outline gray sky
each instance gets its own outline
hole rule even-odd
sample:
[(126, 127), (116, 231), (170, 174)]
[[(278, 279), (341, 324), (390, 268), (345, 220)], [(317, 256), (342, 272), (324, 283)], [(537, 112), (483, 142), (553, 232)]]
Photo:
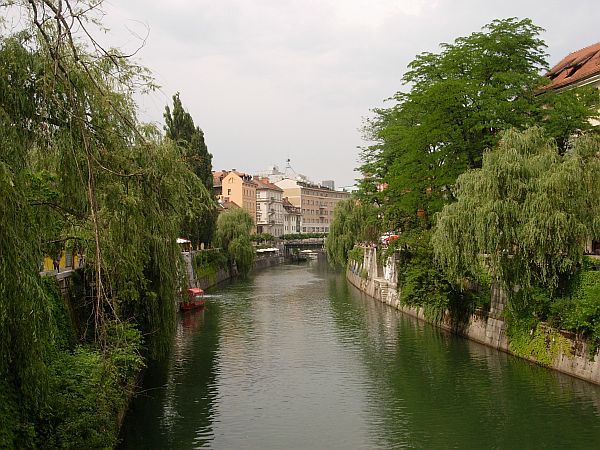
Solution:
[(132, 50), (141, 43), (133, 34), (149, 35), (145, 45), (136, 56), (137, 61), (151, 69), (161, 90), (140, 101), (142, 119), (162, 124), (164, 107), (178, 90), (184, 105), (204, 132), (215, 169), (236, 169), (253, 173), (275, 163), (282, 169), (289, 156), (293, 168), (313, 180), (334, 179), (338, 187), (352, 184), (357, 177), (358, 147), (364, 145), (360, 130), (364, 118), (402, 87), (400, 80), (409, 62), (422, 51), (439, 52), (439, 42), (452, 42), (456, 37), (468, 35), (497, 18), (528, 17), (547, 30), (542, 36), (548, 45), (549, 63), (553, 65), (570, 52), (599, 41), (600, 2), (596, 0), (557, 1), (553, 0), (320, 0), (107, 0), (104, 5), (106, 13), (105, 23), (111, 30), (110, 41), (125, 50)]

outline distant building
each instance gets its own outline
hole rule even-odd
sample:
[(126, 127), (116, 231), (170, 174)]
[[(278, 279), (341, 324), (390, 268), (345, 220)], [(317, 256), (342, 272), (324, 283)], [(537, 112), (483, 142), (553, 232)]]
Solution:
[(282, 201), (282, 205), (284, 209), (284, 234), (292, 234), (301, 233), (302, 227), (302, 217), (301, 208), (297, 207), (290, 203), (287, 197), (284, 197)]
[(332, 190), (335, 190), (335, 184), (334, 180), (324, 180), (321, 182), (321, 186), (325, 187)]
[(280, 180), (286, 177), (285, 173), (279, 170), (278, 166), (274, 165), (264, 170), (257, 173), (256, 176), (260, 178), (267, 178), (271, 182), (281, 181)]
[(218, 199), (221, 204), (225, 204), (231, 202), (244, 209), (250, 214), (254, 221), (256, 221), (256, 184), (250, 175), (236, 171), (236, 168), (229, 171), (221, 171), (213, 172), (213, 190)]
[(284, 234), (284, 209), (282, 203), (282, 196), (283, 190), (274, 184), (270, 182), (268, 178), (264, 178), (254, 177), (254, 181), (256, 185), (256, 217), (257, 233), (268, 233), (278, 237)]
[(257, 172), (256, 176), (263, 178), (268, 178), (270, 182), (274, 183), (282, 180), (287, 178), (291, 179), (295, 179), (302, 182), (308, 183), (312, 183), (305, 175), (296, 173), (290, 164), (289, 158), (284, 172), (281, 171), (277, 165), (270, 166), (266, 169), (262, 171)]
[(302, 228), (301, 232), (306, 233), (321, 232), (328, 233), (331, 222), (333, 218), (333, 211), (337, 203), (350, 197), (349, 193), (341, 191), (337, 191), (321, 186), (287, 178), (275, 183), (278, 187), (283, 188), (283, 194), (293, 206), (300, 208), (301, 216)]

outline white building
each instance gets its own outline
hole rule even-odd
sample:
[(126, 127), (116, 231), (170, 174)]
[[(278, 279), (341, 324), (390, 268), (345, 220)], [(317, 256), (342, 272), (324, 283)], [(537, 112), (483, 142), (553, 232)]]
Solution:
[(302, 219), (301, 208), (297, 207), (290, 203), (287, 197), (283, 197), (284, 219), (284, 234), (294, 234), (301, 233), (302, 227)]
[(269, 181), (267, 178), (254, 177), (254, 181), (257, 185), (256, 190), (256, 215), (257, 233), (268, 233), (278, 237), (284, 234), (284, 209), (282, 203), (282, 198), (283, 190)]

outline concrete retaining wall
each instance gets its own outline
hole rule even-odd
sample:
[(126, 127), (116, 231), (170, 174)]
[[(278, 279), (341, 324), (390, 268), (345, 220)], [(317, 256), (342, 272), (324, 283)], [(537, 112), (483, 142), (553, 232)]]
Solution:
[[(184, 252), (182, 253), (185, 263), (189, 287), (198, 287), (204, 290), (217, 285), (237, 275), (235, 267), (232, 274), (226, 269), (221, 269), (212, 277), (207, 276), (198, 279), (193, 268), (192, 259), (196, 251)], [(284, 259), (282, 256), (262, 256), (256, 258), (251, 272), (252, 272), (283, 263)]]
[[(396, 279), (396, 262), (392, 259), (387, 261), (382, 271), (384, 276), (378, 277), (380, 271), (377, 265), (377, 249), (366, 246), (364, 259), (362, 264), (355, 262), (350, 263), (346, 275), (349, 282), (368, 295), (399, 310), (404, 313), (424, 321), (430, 322), (425, 316), (423, 308), (405, 305), (401, 304), (401, 294), (397, 288)], [(481, 311), (477, 311), (465, 321), (458, 323), (446, 312), (441, 322), (433, 324), (439, 327), (493, 348), (512, 354), (509, 348), (509, 342), (505, 332), (505, 324), (501, 314), (506, 303), (506, 295), (498, 288), (493, 288), (492, 293), (492, 303), (489, 313), (485, 314)], [(570, 346), (570, 354), (559, 351), (557, 356), (549, 367), (559, 371), (596, 384), (600, 384), (600, 349), (596, 351), (594, 357), (590, 358), (585, 340), (579, 338), (571, 333), (561, 333)], [(538, 363), (534, 357), (525, 359)]]

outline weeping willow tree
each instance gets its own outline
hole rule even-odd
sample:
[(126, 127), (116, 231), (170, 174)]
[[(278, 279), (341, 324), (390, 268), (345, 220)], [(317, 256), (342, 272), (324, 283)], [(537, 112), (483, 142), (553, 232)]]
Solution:
[(104, 50), (93, 37), (88, 26), (101, 16), (94, 15), (100, 1), (82, 1), (4, 1), (0, 7), (21, 19), (22, 30), (8, 32), (3, 27), (0, 36), (0, 377), (0, 391), (12, 391), (21, 410), (35, 410), (44, 397), (47, 356), (55, 333), (52, 315), (39, 273), (41, 260), (51, 249), (73, 247), (86, 256), (86, 303), (90, 310), (89, 321), (80, 327), (92, 331), (82, 337), (102, 349), (106, 340), (106, 323), (132, 319), (144, 332), (149, 350), (156, 355), (165, 349), (174, 325), (175, 304), (174, 297), (179, 283), (178, 268), (180, 261), (176, 240), (183, 219), (208, 210), (210, 195), (185, 162), (179, 148), (163, 139), (155, 128), (141, 125), (136, 116), (133, 94), (139, 87), (153, 89), (149, 73), (116, 50)]
[(446, 206), (437, 218), (437, 223), (432, 240), (437, 260), (443, 265), (450, 279), (460, 279), (485, 267), (494, 279), (502, 284), (511, 298), (517, 291), (526, 293), (536, 286), (555, 288), (561, 279), (577, 270), (581, 264), (585, 243), (588, 238), (600, 236), (600, 189), (597, 178), (600, 168), (600, 137), (592, 135), (576, 138), (567, 152), (561, 155), (554, 141), (548, 138), (540, 128), (532, 128), (523, 132), (509, 131), (504, 134), (497, 148), (484, 154), (482, 168), (469, 171), (459, 177), (455, 188), (456, 202)]
[(226, 211), (220, 214), (217, 220), (217, 226), (215, 236), (217, 245), (223, 249), (227, 255), (230, 267), (230, 270), (235, 262), (239, 274), (244, 277), (249, 273), (255, 258), (255, 251), (250, 239), (250, 234), (254, 227), (254, 221), (250, 214), (241, 208), (234, 208)]
[(354, 199), (350, 199), (338, 203), (334, 211), (334, 216), (330, 226), (330, 230), (326, 242), (326, 248), (328, 260), (333, 264), (344, 266), (348, 258), (348, 252), (354, 247), (355, 243), (362, 241), (367, 241), (371, 242), (376, 241), (379, 234), (377, 215), (377, 209), (369, 204), (363, 203)]

